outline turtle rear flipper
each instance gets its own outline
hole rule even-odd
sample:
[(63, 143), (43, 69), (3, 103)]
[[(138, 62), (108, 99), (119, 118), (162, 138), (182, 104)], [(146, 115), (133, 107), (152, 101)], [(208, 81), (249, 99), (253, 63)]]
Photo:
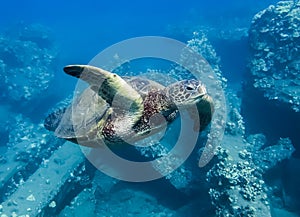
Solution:
[(54, 131), (56, 136), (60, 138), (68, 139), (68, 140), (81, 138), (86, 136), (87, 132), (91, 131), (91, 129), (95, 128), (101, 119), (106, 117), (105, 115), (109, 107), (107, 103), (92, 90), (88, 87), (82, 94), (81, 96), (74, 100), (72, 104), (68, 107), (58, 110), (50, 114), (45, 120), (44, 124), (45, 128), (51, 131)]
[(61, 109), (59, 109), (56, 111), (50, 114), (46, 117), (44, 122), (44, 126), (47, 130), (55, 132), (54, 131), (57, 129), (64, 114), (67, 109), (67, 107)]
[[(44, 122), (44, 126), (47, 130), (55, 132), (58, 130), (56, 129), (61, 129), (59, 127), (61, 123), (62, 119), (66, 113), (66, 112), (68, 108), (66, 106), (65, 108), (59, 109), (56, 111), (52, 113), (47, 116)], [(68, 126), (65, 125), (63, 129), (64, 129), (64, 132), (60, 132), (59, 134), (55, 133), (56, 136), (70, 141), (74, 143), (78, 143), (76, 137), (75, 139), (75, 134), (74, 129), (72, 125), (68, 125)]]

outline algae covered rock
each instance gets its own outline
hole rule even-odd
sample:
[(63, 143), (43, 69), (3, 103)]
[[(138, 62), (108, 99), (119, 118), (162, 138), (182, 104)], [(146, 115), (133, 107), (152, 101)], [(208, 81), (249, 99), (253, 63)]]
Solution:
[(280, 1), (275, 6), (273, 5), (255, 15), (253, 19), (249, 34), (250, 45), (252, 54), (251, 53), (249, 68), (253, 82), (253, 87), (263, 92), (263, 93), (266, 98), (286, 104), (296, 112), (300, 112), (300, 57), (300, 2), (294, 1)]
[(48, 29), (40, 25), (19, 25), (5, 33), (0, 35), (0, 85), (1, 93), (0, 97), (5, 100), (12, 102), (17, 102), (21, 105), (26, 105), (27, 103), (37, 99), (49, 88), (50, 83), (54, 76), (55, 64), (54, 62), (57, 56), (57, 52), (54, 46)]

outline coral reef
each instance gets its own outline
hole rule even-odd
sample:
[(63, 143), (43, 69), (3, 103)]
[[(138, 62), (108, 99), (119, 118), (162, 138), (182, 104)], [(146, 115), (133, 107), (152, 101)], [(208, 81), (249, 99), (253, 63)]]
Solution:
[[(199, 60), (197, 60), (191, 55), (187, 52), (183, 51), (181, 59), (182, 58), (181, 62), (185, 64), (189, 62), (191, 63), (191, 67), (194, 71), (198, 71), (201, 76), (208, 72), (212, 70), (215, 74), (220, 82), (223, 88), (225, 88), (227, 80), (222, 74), (220, 67), (220, 58), (217, 54), (214, 48), (208, 39), (207, 34), (203, 31), (197, 31), (193, 33), (192, 39), (187, 41), (187, 47), (200, 55), (203, 59), (203, 63), (198, 65), (194, 63), (199, 63)], [(191, 77), (191, 72), (189, 72), (179, 66), (178, 66), (169, 72), (171, 75), (175, 75), (179, 79), (185, 79)], [(196, 76), (198, 75), (193, 75)]]
[[(256, 171), (257, 168), (251, 159), (241, 159), (238, 153), (246, 148), (247, 144), (244, 139), (245, 131), (244, 121), (240, 112), (241, 100), (234, 91), (227, 88), (227, 81), (223, 76), (219, 66), (220, 64), (220, 59), (204, 33), (194, 33), (194, 38), (187, 42), (191, 48), (202, 55), (207, 61), (217, 77), (216, 79), (222, 88), (226, 90), (226, 101), (220, 97), (220, 93), (224, 90), (218, 89), (218, 94), (214, 95), (215, 104), (217, 105), (216, 119), (212, 121), (211, 127), (211, 131), (208, 135), (208, 139), (214, 141), (218, 141), (216, 138), (221, 136), (222, 129), (226, 131), (221, 144), (215, 153), (216, 157), (210, 164), (212, 166), (207, 173), (206, 177), (210, 188), (208, 191), (217, 216), (270, 216), (270, 209), (268, 204), (264, 181), (261, 172)], [(209, 82), (203, 81), (208, 84), (209, 91)], [(226, 121), (226, 126), (222, 124)]]
[(289, 159), (294, 151), (295, 150), (291, 141), (289, 138), (280, 138), (280, 139), (275, 145), (267, 146), (266, 143), (267, 142), (266, 137), (262, 134), (257, 134), (253, 135), (250, 135), (247, 139), (247, 140), (249, 144), (247, 148), (248, 152), (245, 149), (244, 151), (240, 153), (240, 157), (245, 158), (251, 153), (252, 157), (252, 159), (255, 165), (265, 171), (272, 168), (277, 164), (282, 161), (286, 159)]
[(209, 192), (211, 196), (213, 205), (216, 207), (217, 216), (270, 216), (267, 204), (267, 196), (264, 190), (264, 182), (261, 174), (257, 172), (255, 167), (248, 161), (243, 161), (236, 163), (235, 160), (231, 160), (228, 151), (222, 148), (218, 148), (217, 154), (220, 161), (208, 172), (208, 182), (210, 182), (212, 186)]
[(271, 100), (278, 101), (289, 105), (294, 111), (299, 112), (300, 110), (300, 58), (300, 1), (280, 1), (275, 6), (271, 5), (266, 9), (260, 12), (254, 16), (251, 27), (249, 31), (249, 39), (252, 52), (249, 67), (252, 77), (254, 87), (262, 91), (265, 97)]
[(53, 41), (49, 38), (49, 31), (44, 27), (40, 25), (21, 25), (16, 27), (8, 33), (0, 35), (0, 79), (1, 93), (0, 97), (4, 100), (13, 102), (17, 102), (21, 106), (29, 104), (27, 103), (38, 99), (48, 88), (54, 76), (55, 64), (54, 62), (57, 55), (57, 51), (53, 45)]
[(67, 216), (100, 216), (118, 216), (122, 213), (126, 213), (126, 216), (162, 216), (167, 217), (176, 216), (174, 211), (160, 204), (159, 199), (161, 198), (156, 198), (140, 190), (133, 188), (130, 184), (119, 181), (107, 176), (96, 170), (91, 187), (85, 189), (73, 199), (69, 205), (65, 207), (59, 215), (60, 217)]
[[(116, 180), (97, 171), (93, 178), (94, 171), (88, 171), (87, 164), (81, 151), (76, 145), (63, 142), (47, 134), (41, 126), (34, 124), (22, 115), (14, 117), (14, 124), (10, 126), (1, 125), (0, 128), (9, 133), (7, 146), (4, 155), (0, 156), (0, 191), (1, 199), (0, 214), (5, 215), (9, 213), (38, 216), (44, 215), (59, 216), (118, 216), (126, 212), (128, 216), (198, 216), (212, 212), (212, 207), (218, 216), (271, 216), (270, 203), (268, 196), (268, 187), (264, 180), (264, 174), (280, 162), (290, 157), (294, 150), (291, 141), (287, 138), (282, 138), (274, 145), (269, 145), (265, 136), (261, 134), (246, 136), (246, 129), (243, 117), (240, 112), (241, 101), (236, 92), (227, 88), (227, 82), (220, 69), (220, 59), (204, 33), (194, 32), (192, 39), (188, 41), (188, 46), (202, 55), (207, 60), (216, 76), (208, 87), (209, 91), (217, 86), (226, 88), (226, 97), (219, 92), (213, 93), (217, 110), (208, 135), (203, 135), (198, 141), (197, 148), (206, 142), (222, 136), (225, 129), (224, 138), (213, 159), (206, 168), (198, 168), (197, 157), (202, 154), (202, 149), (196, 151), (181, 167), (155, 183), (142, 183), (150, 189), (141, 188)], [(0, 77), (3, 91), (1, 97), (16, 102), (22, 101), (24, 105), (34, 100), (48, 88), (53, 75), (53, 65), (56, 53), (52, 48), (53, 43), (41, 26), (35, 25), (15, 30), (13, 34), (0, 36), (0, 66)], [(278, 9), (272, 8), (257, 15), (252, 26), (251, 35), (268, 33), (274, 43), (279, 43), (274, 35), (278, 27), (271, 28), (272, 22), (263, 21), (276, 12), (283, 15), (272, 17), (277, 21), (295, 16), (297, 3), (288, 8), (289, 2), (277, 4)], [(256, 84), (266, 77), (274, 79), (278, 74), (277, 67), (256, 66), (267, 58), (269, 52), (265, 48), (256, 50), (257, 54), (253, 55), (251, 68)], [(172, 148), (170, 140), (139, 149), (139, 153), (148, 160), (165, 156)], [(287, 50), (280, 50), (278, 60), (288, 67), (289, 73), (295, 72), (287, 58), (290, 46), (284, 47), (283, 43), (289, 44), (296, 41), (286, 39), (280, 46)], [(191, 77), (190, 73), (178, 66), (169, 73), (173, 78), (165, 82)], [(175, 156), (166, 163), (152, 165), (156, 170), (164, 175), (169, 166), (177, 160)], [(161, 196), (170, 197), (176, 196), (175, 200), (181, 202), (174, 207), (161, 203)], [(281, 95), (277, 93), (277, 99), (283, 102), (290, 99), (286, 94), (299, 94), (282, 89)], [(253, 36), (252, 47), (262, 46), (262, 38)], [(272, 30), (256, 32), (256, 25), (266, 25)], [(274, 86), (266, 87), (258, 86), (271, 96)], [(58, 103), (56, 107), (63, 107), (69, 103), (70, 99)], [(297, 100), (293, 98), (293, 109), (297, 111)], [(196, 65), (194, 69), (201, 71), (205, 65)], [(154, 77), (161, 73), (149, 70)], [(290, 38), (282, 35), (279, 23), (279, 37)], [(279, 79), (286, 81), (292, 77), (286, 76)], [(182, 57), (184, 61), (189, 61), (187, 55)]]
[[(182, 62), (185, 64), (189, 64), (193, 72), (196, 72), (194, 76), (195, 76), (205, 84), (208, 92), (210, 94), (214, 101), (215, 108), (213, 117), (211, 121), (211, 125), (210, 130), (208, 134), (206, 143), (205, 148), (201, 151), (201, 155), (199, 161), (199, 166), (202, 167), (208, 163), (212, 158), (217, 145), (221, 142), (225, 128), (226, 116), (226, 101), (224, 91), (227, 85), (227, 79), (223, 77), (219, 64), (221, 59), (216, 55), (216, 52), (204, 32), (193, 32), (193, 38), (187, 42), (188, 50), (183, 52), (182, 57)], [(199, 56), (191, 55), (190, 48), (195, 52), (199, 53)], [(180, 72), (180, 70), (176, 69)]]
[(49, 215), (54, 216), (66, 199), (68, 194), (74, 194), (73, 191), (79, 191), (90, 183), (92, 174), (89, 165), (87, 165), (79, 147), (68, 143), (49, 134), (43, 126), (43, 124), (35, 124), (19, 113), (8, 127), (8, 141), (6, 145), (6, 149), (1, 156), (0, 167), (1, 178), (0, 179), (0, 201), (2, 205), (0, 212), (0, 216), (26, 216), (42, 216), (45, 212)]
[(6, 149), (1, 156), (1, 165), (0, 170), (2, 175), (0, 181), (0, 191), (2, 194), (0, 199), (2, 202), (4, 198), (12, 194), (18, 186), (28, 179), (28, 176), (37, 169), (40, 165), (44, 163), (44, 159), (48, 158), (53, 150), (54, 150), (64, 142), (56, 138), (52, 135), (49, 135), (42, 125), (38, 125), (31, 123), (29, 119), (21, 115), (15, 117), (15, 121), (8, 126), (9, 135), (8, 136), (8, 141), (6, 145)]
[(236, 92), (231, 89), (227, 88), (226, 95), (227, 101), (227, 105), (230, 109), (228, 111), (228, 118), (226, 124), (225, 133), (228, 134), (235, 136), (243, 136), (245, 133), (245, 124), (244, 119), (240, 112), (241, 102), (236, 93)]
[(228, 90), (227, 95), (229, 107), (227, 124), (223, 142), (216, 152), (217, 159), (212, 168), (207, 174), (207, 180), (211, 185), (209, 192), (212, 202), (216, 209), (217, 216), (271, 216), (269, 192), (269, 188), (265, 183), (263, 175), (269, 170), (273, 168), (280, 162), (291, 157), (294, 149), (290, 139), (286, 138), (282, 138), (274, 145), (267, 145), (266, 137), (262, 134), (249, 135), (245, 141), (245, 128), (243, 120), (239, 110), (240, 102), (236, 95)]
[[(218, 111), (215, 115), (216, 118), (212, 121), (211, 130), (207, 137), (213, 141), (219, 141), (215, 138), (221, 137), (223, 129), (225, 134), (221, 144), (215, 153), (216, 157), (210, 164), (212, 166), (209, 170), (206, 175), (209, 186), (209, 194), (217, 216), (271, 216), (269, 204), (262, 171), (257, 168), (251, 158), (241, 158), (239, 153), (246, 149), (248, 144), (245, 140), (245, 129), (243, 117), (240, 113), (241, 99), (237, 97), (236, 92), (227, 88), (227, 81), (223, 76), (219, 66), (220, 64), (220, 59), (204, 33), (198, 33), (194, 32), (192, 40), (188, 41), (188, 45), (195, 51), (200, 53), (205, 58), (216, 75), (216, 82), (224, 89), (226, 89), (226, 103), (220, 94), (223, 90), (217, 88), (218, 92), (214, 96), (215, 103)], [(196, 70), (203, 71), (207, 70), (206, 65), (196, 65)], [(200, 76), (209, 88), (215, 88), (210, 86), (210, 82), (205, 80), (204, 75)], [(176, 68), (179, 72), (181, 72), (180, 69)], [(200, 149), (199, 154), (203, 153)], [(206, 171), (207, 168), (203, 170), (202, 172)], [(182, 58), (187, 58), (187, 55)], [(217, 143), (211, 143), (214, 145)]]
[(228, 105), (228, 118), (223, 142), (216, 152), (217, 159), (207, 175), (207, 180), (210, 184), (211, 187), (209, 191), (212, 201), (212, 203), (215, 207), (217, 216), (271, 216), (270, 211), (265, 183), (263, 179), (263, 174), (252, 161), (252, 152), (247, 152), (246, 158), (239, 153), (244, 153), (248, 145), (244, 139), (245, 133), (245, 128), (243, 120), (239, 110), (240, 100), (232, 91), (228, 91), (227, 95)]

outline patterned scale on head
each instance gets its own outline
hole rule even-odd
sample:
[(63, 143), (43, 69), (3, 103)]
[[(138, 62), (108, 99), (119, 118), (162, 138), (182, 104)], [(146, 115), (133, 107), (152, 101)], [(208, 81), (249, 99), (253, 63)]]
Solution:
[(207, 94), (207, 92), (205, 86), (200, 81), (193, 79), (189, 80), (186, 80), (180, 81), (170, 85), (166, 89), (168, 95), (177, 106), (184, 106), (192, 104), (194, 104), (198, 101), (201, 100), (202, 97)]

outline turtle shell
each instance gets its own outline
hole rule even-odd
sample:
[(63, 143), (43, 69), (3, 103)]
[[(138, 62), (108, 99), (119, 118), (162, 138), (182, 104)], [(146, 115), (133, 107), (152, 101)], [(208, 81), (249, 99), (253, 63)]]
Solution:
[(142, 95), (142, 97), (148, 94), (150, 90), (151, 91), (155, 91), (164, 89), (165, 87), (161, 84), (152, 80), (150, 80), (142, 76), (134, 76), (132, 77), (122, 77), (127, 83), (131, 85), (132, 88)]
[[(70, 106), (66, 108), (53, 113), (49, 115), (46, 119), (47, 124), (49, 127), (52, 123), (52, 129), (47, 129), (54, 131), (56, 136), (60, 138), (68, 139), (69, 140), (81, 138), (87, 138), (87, 135), (96, 129), (101, 130), (105, 124), (108, 116), (114, 111), (108, 108), (112, 107), (94, 91), (91, 87), (86, 88), (82, 94), (74, 100)], [(132, 77), (122, 77), (126, 82), (132, 86), (142, 97), (144, 99), (150, 91), (163, 90), (164, 86), (156, 82), (143, 77), (137, 76)]]

